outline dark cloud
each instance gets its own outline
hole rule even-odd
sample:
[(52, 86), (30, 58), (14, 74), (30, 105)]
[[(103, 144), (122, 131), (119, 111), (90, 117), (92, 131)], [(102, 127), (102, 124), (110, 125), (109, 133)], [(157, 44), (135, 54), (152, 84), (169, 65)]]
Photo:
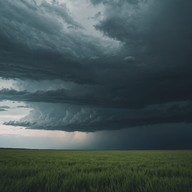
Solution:
[[(190, 8), (192, 7), (192, 3), (188, 1), (182, 2), (179, 0), (175, 1), (169, 0), (158, 1), (152, 0), (154, 1), (140, 1), (136, 4), (139, 6), (132, 5), (127, 1), (117, 1), (119, 6), (115, 3), (108, 5), (105, 18), (96, 26), (96, 28), (111, 37), (119, 40), (123, 42), (127, 48), (127, 52), (131, 52), (137, 58), (138, 62), (141, 62), (146, 65), (144, 69), (150, 71), (149, 76), (155, 73), (162, 74), (168, 70), (170, 75), (179, 72), (184, 72), (185, 74), (189, 68), (191, 71), (191, 56), (190, 58), (192, 35), (191, 33), (192, 29), (192, 25), (190, 21), (191, 15)], [(120, 14), (116, 14), (117, 11)], [(182, 68), (182, 71), (178, 70)]]
[[(0, 76), (6, 78), (33, 79), (37, 80), (44, 79), (63, 79), (67, 81), (74, 81), (80, 83), (94, 83), (94, 73), (89, 68), (89, 66), (85, 66), (83, 58), (88, 57), (94, 54), (101, 54), (103, 50), (102, 46), (102, 42), (97, 39), (90, 36), (83, 31), (81, 26), (71, 17), (65, 5), (54, 3), (50, 4), (43, 1), (39, 4), (25, 0), (20, 2), (4, 1), (0, 2), (0, 24), (1, 28), (0, 33)], [(73, 25), (73, 29), (67, 27)]]
[[(130, 93), (123, 89), (111, 90), (110, 89), (106, 90), (102, 89), (98, 86), (93, 87), (85, 86), (75, 87), (74, 90), (63, 89), (43, 91), (29, 92), (25, 90), (23, 91), (19, 91), (11, 89), (4, 89), (0, 90), (0, 100), (24, 101), (29, 102), (34, 102), (57, 103), (61, 103), (75, 105), (88, 106), (93, 107), (114, 108), (141, 109), (147, 107), (147, 106), (164, 104), (172, 102), (176, 102), (189, 101), (191, 100), (192, 94), (189, 94), (185, 87), (183, 87), (172, 89), (165, 90), (163, 87), (150, 87), (150, 83), (148, 90), (146, 87), (145, 93), (142, 88), (143, 84), (133, 93)], [(89, 90), (87, 93), (87, 89)]]
[(36, 104), (36, 103), (30, 104), (34, 109), (29, 115), (19, 121), (12, 121), (4, 123), (7, 125), (22, 126), (26, 126), (30, 128), (39, 129), (39, 128), (43, 129), (73, 131), (82, 131), (89, 132), (101, 130), (109, 130), (127, 128), (150, 125), (169, 123), (191, 123), (192, 103), (190, 102), (171, 103), (158, 105), (147, 106), (149, 107), (139, 109), (113, 108), (94, 107), (77, 105), (66, 104), (40, 103)]
[[(20, 2), (4, 1), (0, 2), (0, 76), (6, 78), (15, 78), (29, 80), (61, 80), (60, 82), (72, 81), (73, 85), (61, 89), (49, 90), (37, 88), (34, 92), (27, 90), (27, 82), (24, 91), (1, 89), (0, 94), (0, 99), (5, 100), (33, 102), (31, 107), (35, 109), (29, 116), (18, 122), (12, 121), (5, 124), (25, 126), (42, 129), (55, 129), (71, 131), (89, 131), (118, 129), (158, 124), (191, 122), (190, 115), (192, 111), (192, 75), (191, 56), (192, 34), (191, 11), (192, 1), (170, 0), (136, 0), (120, 0), (116, 1), (98, 0), (92, 0), (94, 7), (101, 3), (104, 7), (99, 21), (95, 26), (99, 33), (103, 34), (102, 38), (97, 38), (87, 34), (84, 29), (70, 14), (66, 6), (58, 3), (49, 4), (44, 1), (40, 5), (24, 0)], [(103, 37), (119, 43), (119, 47), (112, 49), (112, 43), (107, 47), (102, 43)], [(34, 113), (41, 114), (38, 116)]]

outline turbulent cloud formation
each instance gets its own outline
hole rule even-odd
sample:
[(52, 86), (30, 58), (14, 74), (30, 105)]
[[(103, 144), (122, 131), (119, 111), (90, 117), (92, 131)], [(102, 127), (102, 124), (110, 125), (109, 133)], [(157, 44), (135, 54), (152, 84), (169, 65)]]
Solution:
[[(38, 129), (42, 129), (90, 132), (100, 130), (110, 130), (150, 125), (174, 123), (191, 123), (192, 105), (192, 75), (191, 57), (192, 33), (191, 12), (192, 2), (188, 0), (184, 1), (178, 0), (108, 0), (72, 1), (60, 0), (56, 1), (40, 0), (33, 1), (25, 0), (17, 2), (9, 0), (0, 2), (0, 77), (7, 79), (15, 79), (16, 88), (11, 88), (2, 87), (0, 91), (0, 100), (22, 101), (27, 103), (32, 109), (31, 113), (19, 121), (3, 122), (7, 125), (15, 125)], [(82, 7), (82, 13), (78, 12)], [(92, 14), (88, 10), (92, 10)]]
[(75, 21), (70, 14), (65, 4), (59, 3), (55, 1), (51, 2), (43, 0), (44, 1), (30, 1), (26, 0), (15, 2), (9, 0), (0, 2), (0, 24), (1, 28), (0, 35), (1, 66), (0, 76), (5, 78), (40, 79), (61, 79), (73, 81), (80, 83), (93, 83), (95, 79), (91, 79), (94, 74), (90, 67), (85, 64), (85, 60), (93, 55), (102, 55), (111, 50), (113, 41), (111, 42), (102, 38), (100, 39), (89, 34), (84, 30), (82, 26)]
[(31, 128), (39, 129), (39, 128), (52, 130), (57, 129), (57, 130), (76, 131), (90, 132), (98, 130), (109, 130), (118, 129), (150, 125), (170, 123), (179, 123), (183, 122), (188, 123), (192, 123), (191, 118), (192, 108), (191, 110), (192, 102), (181, 102), (179, 103), (170, 103), (162, 105), (152, 105), (145, 108), (137, 109), (115, 108), (92, 107), (83, 105), (76, 105), (76, 106), (68, 104), (39, 103), (35, 105), (32, 105), (34, 109), (30, 114), (19, 121), (10, 121), (5, 123), (6, 125), (23, 126)]

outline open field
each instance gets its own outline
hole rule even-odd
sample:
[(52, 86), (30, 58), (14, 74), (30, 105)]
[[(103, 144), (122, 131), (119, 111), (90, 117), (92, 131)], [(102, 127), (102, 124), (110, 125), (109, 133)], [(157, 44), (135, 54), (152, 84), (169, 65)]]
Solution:
[(40, 150), (0, 150), (0, 191), (3, 192), (90, 192), (172, 192), (192, 192), (192, 151), (62, 151)]

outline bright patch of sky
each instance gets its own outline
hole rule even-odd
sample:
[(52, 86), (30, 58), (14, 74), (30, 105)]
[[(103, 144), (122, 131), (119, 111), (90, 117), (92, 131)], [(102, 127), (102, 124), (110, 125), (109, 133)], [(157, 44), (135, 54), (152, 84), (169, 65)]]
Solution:
[(0, 101), (0, 107), (2, 106), (7, 108), (3, 111), (0, 111), (0, 127), (4, 122), (18, 120), (24, 117), (29, 114), (29, 113), (31, 109), (23, 102), (4, 101)]
[(93, 137), (93, 133), (71, 132), (58, 131), (36, 130), (26, 129), (22, 127), (16, 127), (4, 125), (0, 125), (0, 149), (1, 147), (12, 148), (23, 148), (52, 149), (80, 149), (85, 147), (88, 143), (91, 144), (91, 139), (89, 139)]
[(12, 79), (4, 79), (0, 77), (0, 90), (3, 89), (13, 89), (18, 90), (19, 89), (17, 85), (17, 81)]

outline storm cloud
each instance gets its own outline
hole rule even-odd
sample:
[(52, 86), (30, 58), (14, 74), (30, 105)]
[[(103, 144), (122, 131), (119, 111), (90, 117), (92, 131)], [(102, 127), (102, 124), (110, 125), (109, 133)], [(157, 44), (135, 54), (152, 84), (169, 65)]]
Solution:
[[(1, 59), (0, 68), (1, 66), (0, 76), (5, 78), (40, 79), (63, 79), (67, 81), (74, 81), (80, 83), (91, 83), (95, 82), (93, 78), (94, 74), (85, 63), (85, 60), (93, 55), (100, 55), (110, 51), (110, 41), (97, 38), (87, 33), (80, 24), (74, 21), (65, 5), (57, 2), (41, 1), (29, 1), (26, 0), (17, 2), (7, 1), (2, 1), (0, 4), (0, 27), (1, 25), (0, 37), (1, 47), (0, 45)], [(107, 45), (108, 50), (104, 51)]]
[(0, 89), (0, 100), (23, 101), (33, 109), (30, 114), (19, 121), (3, 122), (7, 125), (17, 125), (37, 129), (42, 129), (91, 132), (101, 130), (110, 130), (152, 125), (160, 125), (172, 123), (191, 123), (192, 105), (192, 66), (191, 49), (192, 41), (192, 33), (191, 12), (192, 4), (190, 0), (183, 1), (179, 0), (134, 0), (101, 0), (81, 1), (74, 1), (79, 7), (85, 5), (94, 11), (93, 15), (87, 13), (87, 17), (77, 18), (66, 1), (53, 1), (39, 0), (32, 1), (24, 0), (17, 2), (9, 0), (0, 2), (0, 77), (7, 79), (13, 79), (20, 85), (15, 89)]

